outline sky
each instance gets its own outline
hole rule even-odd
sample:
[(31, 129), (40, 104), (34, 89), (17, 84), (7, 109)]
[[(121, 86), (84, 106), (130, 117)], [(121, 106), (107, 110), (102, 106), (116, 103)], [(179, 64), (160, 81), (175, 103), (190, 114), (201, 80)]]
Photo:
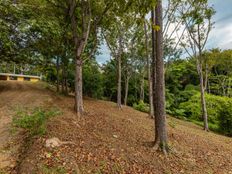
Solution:
[[(215, 22), (214, 27), (210, 33), (208, 41), (206, 45), (206, 49), (216, 48), (225, 49), (232, 49), (232, 0), (209, 0), (209, 4), (213, 6), (216, 12), (216, 13), (213, 18), (213, 22)], [(103, 64), (108, 60), (110, 59), (110, 52), (106, 45), (102, 44), (100, 49), (99, 51), (101, 54), (97, 56), (97, 60), (99, 64)]]

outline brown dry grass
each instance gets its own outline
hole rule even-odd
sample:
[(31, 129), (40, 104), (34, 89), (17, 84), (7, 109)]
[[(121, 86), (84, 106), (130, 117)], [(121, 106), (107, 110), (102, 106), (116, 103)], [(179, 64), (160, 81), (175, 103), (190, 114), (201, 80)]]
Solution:
[[(63, 114), (50, 120), (48, 124), (48, 135), (40, 138), (35, 138), (34, 142), (30, 147), (22, 160), (18, 169), (18, 173), (95, 173), (107, 173), (111, 174), (118, 173), (129, 173), (133, 174), (138, 173), (144, 174), (152, 173), (156, 174), (169, 173), (200, 174), (205, 173), (212, 173), (225, 174), (232, 173), (232, 139), (209, 132), (204, 132), (202, 128), (191, 123), (179, 120), (169, 117), (168, 121), (169, 143), (170, 141), (171, 151), (167, 157), (163, 156), (160, 152), (152, 151), (151, 144), (154, 138), (154, 122), (144, 113), (139, 112), (129, 107), (123, 107), (122, 111), (117, 109), (115, 103), (90, 99), (86, 99), (84, 102), (86, 113), (82, 119), (78, 120), (76, 116), (72, 111), (73, 107), (73, 97), (68, 97), (58, 96), (47, 91), (40, 86), (36, 85), (23, 84), (23, 89), (26, 95), (31, 97), (38, 94), (37, 99), (43, 103), (50, 103), (51, 105), (59, 107)], [(72, 141), (77, 145), (66, 145), (53, 149), (44, 148), (45, 140), (52, 137), (57, 137), (63, 141)], [(20, 95), (22, 88), (8, 99), (9, 105), (12, 102), (18, 103), (19, 98), (15, 101), (14, 95)], [(25, 105), (30, 104), (29, 97), (24, 98)], [(41, 95), (46, 95), (46, 100), (42, 100)], [(5, 91), (0, 94), (0, 102), (3, 96)]]

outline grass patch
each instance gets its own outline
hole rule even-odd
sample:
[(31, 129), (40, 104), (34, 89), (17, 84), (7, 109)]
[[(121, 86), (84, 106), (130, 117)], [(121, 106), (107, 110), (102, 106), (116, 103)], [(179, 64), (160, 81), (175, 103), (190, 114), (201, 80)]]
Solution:
[[(214, 124), (209, 122), (208, 123), (209, 130), (219, 133), (220, 133), (218, 124)], [(204, 123), (201, 121), (194, 120), (192, 119), (188, 119), (188, 121), (193, 122), (193, 123), (202, 127), (204, 126)]]
[(45, 110), (41, 108), (36, 108), (31, 111), (29, 112), (30, 111), (19, 110), (13, 118), (13, 127), (16, 128), (22, 128), (26, 130), (30, 135), (30, 136), (41, 135), (39, 136), (46, 134), (46, 123), (48, 119), (57, 115), (60, 115), (61, 113), (59, 110), (55, 109), (49, 110)]
[(66, 174), (67, 173), (66, 169), (61, 166), (55, 167), (42, 166), (41, 168), (41, 172), (44, 174)]
[(0, 174), (5, 174), (7, 173), (2, 170), (4, 169), (0, 169)]

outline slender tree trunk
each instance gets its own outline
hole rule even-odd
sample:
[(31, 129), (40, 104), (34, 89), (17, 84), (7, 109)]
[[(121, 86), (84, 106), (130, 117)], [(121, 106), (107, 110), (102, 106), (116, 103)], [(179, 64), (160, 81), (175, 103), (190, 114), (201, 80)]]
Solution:
[(82, 60), (81, 55), (84, 50), (88, 40), (90, 30), (91, 18), (90, 3), (88, 3), (88, 13), (82, 14), (89, 17), (89, 19), (87, 22), (84, 16), (82, 16), (82, 35), (78, 36), (77, 29), (77, 17), (75, 16), (75, 12), (77, 5), (77, 4), (76, 0), (70, 0), (68, 1), (69, 5), (69, 16), (71, 20), (71, 25), (74, 43), (75, 45), (75, 92), (75, 102), (74, 109), (78, 116), (80, 116), (82, 115), (84, 111), (83, 102), (82, 83)]
[[(205, 96), (204, 82), (202, 69), (202, 65), (200, 61), (198, 59), (197, 66), (200, 80), (200, 84), (201, 98), (202, 115), (204, 122), (204, 130), (206, 131), (210, 130), (208, 128), (208, 118), (206, 105)], [(201, 54), (199, 53), (200, 55), (198, 56), (201, 56)]]
[(125, 94), (124, 101), (124, 105), (127, 106), (128, 93), (129, 79), (128, 75), (127, 74), (125, 81)]
[(118, 62), (118, 79), (117, 82), (118, 80), (117, 85), (117, 105), (120, 110), (122, 108), (121, 103), (121, 55), (117, 57), (119, 58), (116, 60), (118, 60), (117, 64)]
[(117, 90), (117, 105), (119, 109), (122, 109), (121, 98), (121, 66), (122, 50), (122, 39), (120, 35), (119, 42), (119, 48), (120, 46), (119, 50), (119, 54), (117, 58), (118, 68), (117, 67), (118, 71), (118, 75)]
[(155, 144), (158, 140), (158, 128), (157, 130), (158, 126), (158, 122), (156, 114), (156, 109), (155, 111), (156, 105), (156, 92), (155, 94), (156, 88), (155, 86), (156, 82), (156, 59), (155, 48), (156, 50), (155, 45), (156, 41), (155, 34), (155, 29), (154, 31), (153, 27), (155, 24), (155, 18), (154, 9), (152, 9), (151, 13), (152, 25), (151, 30), (152, 28), (152, 67), (151, 65), (152, 73), (152, 77), (153, 99), (154, 116), (155, 120), (154, 118), (155, 135), (155, 142), (154, 140)]
[(153, 100), (152, 85), (151, 73), (150, 62), (148, 50), (148, 38), (147, 29), (146, 22), (144, 22), (144, 26), (145, 38), (145, 46), (147, 61), (147, 70), (148, 80), (148, 84), (149, 100), (149, 116), (152, 118), (154, 118), (154, 111)]
[(162, 17), (162, 0), (157, 0), (157, 3), (155, 11), (155, 19), (156, 25), (160, 27), (160, 29), (156, 31), (156, 81), (156, 85), (155, 83), (156, 91), (155, 89), (156, 103), (155, 108), (156, 112), (156, 116), (158, 121), (157, 125), (158, 137), (156, 144), (157, 145), (162, 149), (164, 153), (166, 153), (168, 149), (168, 141), (166, 125), (165, 101), (165, 89), (164, 72), (163, 51), (163, 41), (162, 28), (163, 24)]
[(56, 74), (57, 82), (56, 86), (57, 88), (57, 92), (60, 92), (60, 86), (59, 88), (60, 83), (59, 74), (60, 64), (59, 66), (60, 62), (59, 57), (57, 57), (56, 62)]
[[(151, 86), (153, 86), (151, 78), (151, 73), (148, 73), (148, 78), (149, 76), (148, 81), (149, 85), (148, 83), (149, 87), (149, 107), (150, 105), (149, 110), (149, 116), (152, 118), (154, 118), (154, 113), (153, 98), (153, 91), (152, 93), (153, 89), (152, 91), (153, 87)], [(151, 72), (150, 68), (149, 67), (148, 72)]]
[(83, 101), (82, 84), (82, 61), (80, 57), (77, 57), (76, 60), (76, 68), (75, 72), (76, 70), (75, 83), (75, 111), (79, 117), (80, 116), (82, 115), (84, 111), (83, 105)]

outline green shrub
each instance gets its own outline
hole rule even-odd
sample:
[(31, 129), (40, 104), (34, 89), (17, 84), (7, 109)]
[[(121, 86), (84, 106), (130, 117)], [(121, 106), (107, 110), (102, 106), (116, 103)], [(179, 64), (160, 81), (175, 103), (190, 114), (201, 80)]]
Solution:
[(222, 106), (219, 112), (219, 130), (224, 134), (230, 136), (232, 136), (232, 100), (229, 101)]
[(46, 111), (40, 108), (36, 108), (31, 112), (22, 111), (18, 111), (16, 115), (13, 119), (13, 126), (15, 127), (22, 128), (28, 131), (31, 136), (38, 135), (42, 135), (46, 133), (46, 121), (50, 118), (59, 114), (60, 114), (60, 112), (56, 110), (54, 110)]
[(198, 93), (194, 95), (190, 98), (191, 99), (187, 101), (180, 104), (179, 109), (181, 109), (183, 112), (183, 116), (196, 120), (201, 120), (201, 116), (200, 99), (200, 93)]
[(195, 90), (196, 91), (200, 91), (200, 87), (198, 86), (196, 86), (192, 84), (189, 84), (185, 86), (185, 91), (190, 91)]
[(144, 101), (139, 101), (139, 103), (138, 104), (134, 103), (133, 106), (133, 108), (142, 112), (144, 112), (148, 113), (149, 111), (149, 105), (143, 102)]
[[(206, 100), (207, 111), (208, 115), (209, 127), (211, 130), (221, 131), (220, 132), (226, 135), (232, 136), (232, 100), (231, 98), (212, 95), (211, 94), (205, 94)], [(188, 118), (192, 121), (202, 121), (203, 119), (202, 120), (201, 105), (200, 94), (199, 92), (193, 96), (186, 102), (181, 103), (179, 108), (181, 111), (183, 115), (184, 116)]]
[(178, 91), (175, 95), (169, 92), (170, 91), (166, 89), (166, 111), (167, 113), (175, 116), (176, 117), (180, 117), (185, 116), (185, 110), (181, 108), (179, 108), (180, 103), (186, 102), (194, 95), (198, 93), (199, 92), (194, 89), (191, 88), (196, 88), (196, 87), (192, 85), (194, 87), (188, 87), (186, 90), (182, 91)]
[(166, 89), (165, 92), (165, 100), (166, 98), (165, 104), (166, 112), (169, 114), (173, 114), (173, 110), (175, 107), (175, 103), (174, 105), (175, 101), (175, 97), (174, 94), (170, 93), (168, 89)]
[[(220, 114), (219, 112), (222, 108), (224, 104), (231, 100), (232, 99), (230, 99), (226, 97), (217, 96), (209, 94), (207, 94), (205, 95), (206, 99), (206, 107), (207, 105), (208, 118), (209, 122), (214, 123), (216, 123)], [(201, 104), (200, 94), (199, 92), (193, 96), (186, 102), (181, 103), (179, 108), (185, 110), (185, 115), (183, 116), (189, 117), (192, 119), (200, 121), (201, 119), (202, 121)]]

